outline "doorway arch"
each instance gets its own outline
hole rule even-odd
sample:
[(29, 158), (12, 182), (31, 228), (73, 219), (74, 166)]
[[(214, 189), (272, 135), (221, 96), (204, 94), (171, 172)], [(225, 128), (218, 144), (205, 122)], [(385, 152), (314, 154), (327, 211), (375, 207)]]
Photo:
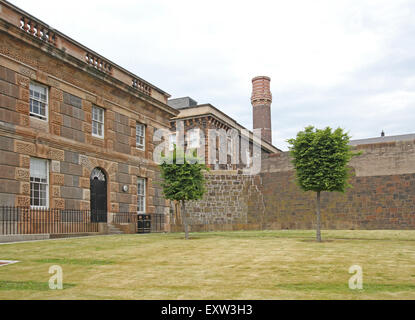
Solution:
[(90, 177), (90, 202), (91, 218), (91, 222), (107, 222), (107, 177), (103, 169), (97, 167), (92, 170)]

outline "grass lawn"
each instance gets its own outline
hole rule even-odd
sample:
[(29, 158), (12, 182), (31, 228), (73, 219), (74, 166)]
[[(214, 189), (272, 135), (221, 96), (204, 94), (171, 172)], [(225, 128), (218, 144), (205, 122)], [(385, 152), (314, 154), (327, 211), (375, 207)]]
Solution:
[[(19, 263), (0, 267), (0, 299), (415, 299), (415, 231), (323, 231), (323, 243), (314, 243), (315, 231), (241, 231), (237, 232), (191, 233), (192, 240), (185, 241), (182, 234), (160, 234), (104, 236), (0, 245), (0, 260), (19, 260)], [(52, 290), (48, 289), (49, 269), (53, 265), (60, 265), (63, 270), (64, 290)], [(363, 290), (352, 290), (348, 289), (349, 267), (356, 264), (363, 268)]]

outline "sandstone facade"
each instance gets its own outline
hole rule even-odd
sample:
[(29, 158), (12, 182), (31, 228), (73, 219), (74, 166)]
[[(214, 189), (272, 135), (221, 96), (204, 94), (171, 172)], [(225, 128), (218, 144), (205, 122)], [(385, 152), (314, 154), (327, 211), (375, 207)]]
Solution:
[[(178, 113), (166, 104), (169, 95), (134, 75), (79, 44), (57, 31), (52, 32), (39, 21), (7, 3), (0, 1), (0, 205), (30, 207), (30, 158), (46, 159), (49, 165), (49, 208), (90, 210), (90, 176), (93, 168), (100, 168), (105, 173), (107, 181), (107, 209), (111, 212), (137, 212), (137, 178), (144, 178), (146, 182), (146, 214), (165, 214), (168, 210), (168, 204), (161, 195), (157, 165), (153, 160), (153, 132), (160, 128), (169, 128), (169, 119)], [(30, 115), (30, 87), (33, 83), (47, 88), (48, 101), (46, 120)], [(103, 137), (95, 137), (92, 132), (93, 107), (101, 108), (104, 112)], [(144, 125), (145, 134), (144, 151), (136, 146), (136, 123)]]

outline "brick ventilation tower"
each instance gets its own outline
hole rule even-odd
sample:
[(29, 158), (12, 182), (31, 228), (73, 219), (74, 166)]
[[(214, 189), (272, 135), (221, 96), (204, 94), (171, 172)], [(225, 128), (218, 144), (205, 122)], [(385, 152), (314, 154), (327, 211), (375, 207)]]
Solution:
[(253, 108), (253, 129), (262, 128), (262, 139), (272, 144), (271, 114), (271, 110), (272, 96), (270, 89), (270, 84), (271, 78), (264, 76), (259, 76), (252, 79), (253, 89), (252, 94), (251, 101)]

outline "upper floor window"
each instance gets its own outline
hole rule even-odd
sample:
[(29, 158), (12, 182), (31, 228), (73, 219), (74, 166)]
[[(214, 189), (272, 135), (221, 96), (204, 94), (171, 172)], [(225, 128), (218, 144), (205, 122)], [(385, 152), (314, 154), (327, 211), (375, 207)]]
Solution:
[(30, 90), (30, 115), (43, 120), (47, 120), (48, 108), (48, 88), (39, 84), (35, 83), (30, 83), (29, 92)]
[(145, 213), (146, 199), (146, 180), (143, 178), (138, 177), (137, 180), (137, 212), (140, 213)]
[(49, 186), (48, 161), (43, 159), (31, 158), (30, 161), (30, 203), (32, 207), (41, 207), (46, 208), (49, 204)]
[(144, 125), (140, 123), (136, 123), (136, 145), (137, 149), (144, 150), (145, 150), (145, 125)]
[(251, 153), (249, 149), (247, 150), (245, 150), (246, 156), (246, 167), (250, 168), (253, 163), (253, 156), (252, 158)]
[(171, 134), (169, 137), (169, 151), (174, 151), (174, 145), (176, 145), (176, 134)]
[(191, 148), (199, 148), (199, 131), (198, 129), (194, 129), (189, 131), (189, 136), (188, 147)]
[(104, 136), (104, 109), (99, 107), (93, 106), (92, 111), (92, 135), (98, 137), (103, 138)]

